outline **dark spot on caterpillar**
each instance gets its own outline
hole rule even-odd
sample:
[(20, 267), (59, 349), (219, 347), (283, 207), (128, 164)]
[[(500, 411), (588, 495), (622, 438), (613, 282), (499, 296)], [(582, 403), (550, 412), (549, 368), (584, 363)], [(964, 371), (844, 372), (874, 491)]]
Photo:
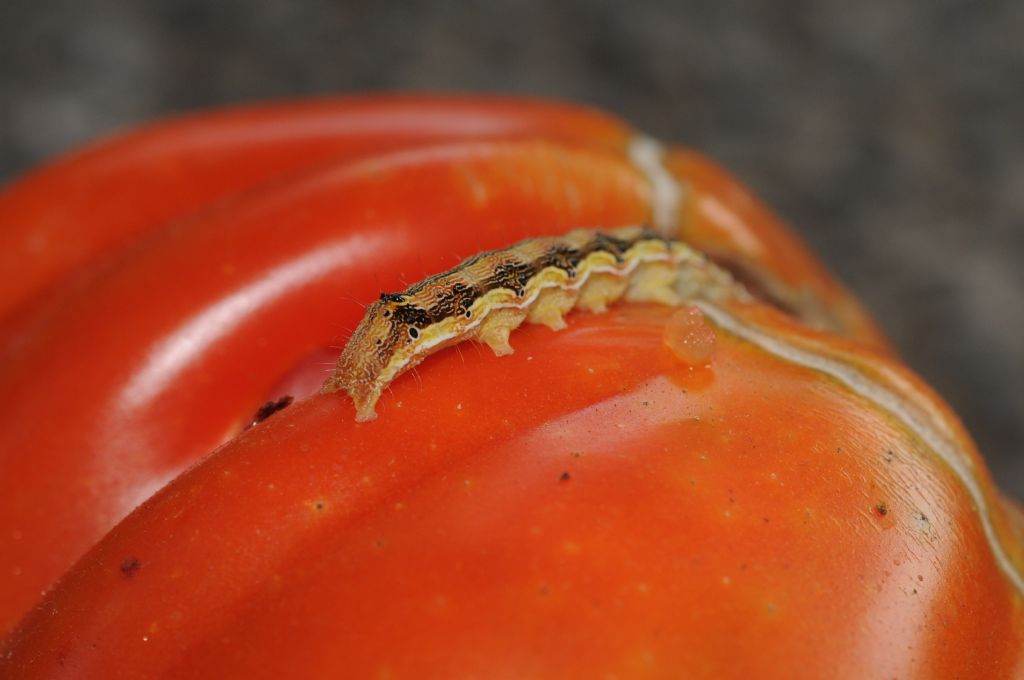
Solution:
[(406, 297), (406, 293), (381, 293), (380, 297), (380, 301), (384, 302), (388, 302), (401, 303), (405, 301)]
[(275, 401), (268, 401), (259, 408), (252, 418), (250, 423), (247, 427), (247, 429), (265, 420), (275, 413), (289, 406), (293, 401), (292, 395), (285, 395)]
[(138, 558), (134, 557), (128, 557), (120, 564), (120, 570), (124, 577), (129, 578), (133, 577), (137, 571), (141, 568), (142, 564)]
[(419, 337), (419, 331), (416, 327), (412, 326), (408, 328), (408, 333), (411, 339), (416, 339)]
[(468, 318), (472, 318), (472, 310), (470, 309), (466, 309), (464, 313), (465, 316), (468, 320)]
[(434, 280), (433, 285), (439, 285), (438, 289), (434, 291), (434, 302), (427, 311), (429, 318), (429, 323), (436, 323), (453, 315), (462, 314), (464, 310), (469, 308), (480, 295), (480, 291), (474, 286), (463, 282), (445, 283), (442, 279)]
[(521, 262), (505, 262), (496, 266), (490, 280), (492, 285), (487, 288), (503, 288), (517, 290), (524, 287), (539, 270), (538, 265)]
[(379, 338), (375, 340), (375, 344), (379, 346), (383, 344), (383, 340)]
[(602, 251), (607, 252), (614, 256), (618, 264), (624, 261), (623, 254), (631, 245), (630, 241), (617, 238), (604, 233), (598, 232), (589, 246), (588, 249), (592, 251)]
[(410, 326), (425, 327), (434, 322), (428, 312), (412, 304), (404, 304), (394, 310), (394, 319), (398, 324)]
[(539, 265), (542, 270), (544, 267), (553, 266), (559, 268), (566, 272), (570, 279), (576, 278), (576, 269), (582, 259), (581, 253), (575, 249), (565, 245), (553, 245), (547, 249), (547, 251), (539, 260)]
[(385, 318), (389, 318), (391, 315), (391, 311), (389, 310), (384, 310), (382, 314), (383, 317)]
[(563, 483), (567, 482), (571, 480), (571, 475), (567, 470), (560, 475), (559, 480), (559, 481)]

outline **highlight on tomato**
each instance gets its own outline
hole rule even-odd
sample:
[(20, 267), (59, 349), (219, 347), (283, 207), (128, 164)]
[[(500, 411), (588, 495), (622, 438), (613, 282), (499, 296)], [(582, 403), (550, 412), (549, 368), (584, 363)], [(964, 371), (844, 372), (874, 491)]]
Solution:
[[(0, 193), (0, 608), (0, 672), (13, 677), (808, 677), (1015, 677), (1022, 669), (1022, 523), (1018, 508), (997, 492), (967, 433), (941, 399), (896, 359), (870, 315), (787, 228), (729, 174), (696, 152), (664, 146), (609, 115), (569, 104), (528, 99), (422, 96), (317, 99), (214, 111), (142, 127), (72, 153), (12, 183)], [(403, 318), (381, 327), (381, 371), (355, 378), (380, 380), (374, 420), (360, 423), (348, 392), (320, 389), (369, 306)]]

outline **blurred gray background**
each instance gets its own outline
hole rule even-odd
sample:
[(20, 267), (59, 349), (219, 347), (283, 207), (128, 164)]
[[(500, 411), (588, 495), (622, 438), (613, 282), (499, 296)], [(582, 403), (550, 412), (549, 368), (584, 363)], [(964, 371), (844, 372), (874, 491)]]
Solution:
[(83, 140), (168, 113), (262, 98), (379, 89), (455, 89), (552, 95), (602, 106), (663, 139), (701, 149), (731, 169), (789, 221), (876, 313), (907, 360), (952, 403), (978, 441), (1003, 488), (1024, 499), (1024, 75), (1024, 3), (1014, 0), (979, 2), (932, 0), (809, 0), (790, 2), (736, 2), (494, 0), (472, 4), (444, 1), (412, 3), (263, 0), (3, 0), (0, 4), (0, 182)]

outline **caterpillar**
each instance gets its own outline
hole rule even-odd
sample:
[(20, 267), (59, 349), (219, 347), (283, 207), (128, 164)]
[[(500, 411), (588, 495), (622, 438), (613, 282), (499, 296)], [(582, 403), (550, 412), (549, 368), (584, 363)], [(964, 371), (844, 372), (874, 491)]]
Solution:
[(499, 356), (510, 354), (509, 333), (525, 321), (546, 326), (556, 331), (566, 327), (563, 315), (575, 308), (599, 314), (618, 299), (676, 305), (692, 299), (746, 298), (746, 293), (730, 274), (681, 241), (670, 239), (642, 225), (607, 230), (579, 229), (560, 236), (529, 239), (507, 248), (478, 254), (450, 270), (428, 278), (399, 293), (384, 293), (370, 306), (342, 352), (335, 369), (320, 391), (325, 392), (346, 391), (355, 402), (357, 422), (376, 419), (375, 405), (389, 383), (433, 353), (469, 338), (486, 344)]

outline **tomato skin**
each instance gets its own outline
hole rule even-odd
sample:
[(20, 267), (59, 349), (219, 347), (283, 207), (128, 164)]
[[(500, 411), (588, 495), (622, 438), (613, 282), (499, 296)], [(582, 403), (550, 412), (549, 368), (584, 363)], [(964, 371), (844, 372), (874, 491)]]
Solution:
[[(392, 674), (437, 677), (488, 675), (671, 677), (681, 668), (698, 677), (940, 677), (946, 673), (999, 677), (1020, 662), (1020, 615), (1009, 584), (995, 566), (964, 494), (945, 468), (920, 460), (914, 437), (843, 389), (720, 332), (711, 367), (695, 369), (679, 362), (661, 341), (670, 308), (623, 305), (606, 315), (580, 316), (561, 334), (532, 326), (516, 333), (516, 354), (500, 359), (478, 351), (441, 353), (395, 384), (380, 404), (378, 422), (357, 426), (351, 403), (341, 395), (319, 395), (286, 409), (228, 444), (153, 497), (91, 551), (22, 626), (9, 647), (18, 677), (49, 677), (72, 671), (83, 677), (189, 677)], [(927, 531), (914, 517), (927, 515)]]
[(613, 150), (622, 149), (631, 132), (624, 123), (597, 111), (552, 101), (505, 97), (383, 95), (325, 98), (238, 107), (172, 119), (114, 137), (67, 156), (0, 191), (0, 315), (0, 319), (28, 303), (49, 286), (171, 219), (183, 217), (206, 205), (298, 171), (335, 160), (426, 143), (458, 139), (547, 138)]
[[(94, 677), (343, 675), (625, 677), (870, 677), (1016, 676), (1021, 665), (1021, 598), (1006, 572), (1022, 565), (1020, 512), (999, 497), (967, 435), (940, 401), (888, 355), (880, 332), (858, 303), (775, 217), (723, 171), (693, 152), (671, 150), (664, 163), (686, 190), (678, 224), (682, 238), (759, 284), (781, 307), (790, 302), (841, 333), (814, 331), (764, 305), (744, 307), (741, 314), (775, 337), (820, 351), (897, 390), (955, 443), (977, 497), (913, 427), (818, 371), (800, 367), (719, 328), (709, 367), (688, 367), (664, 345), (670, 309), (622, 304), (606, 315), (573, 314), (566, 332), (528, 326), (513, 334), (514, 356), (498, 359), (469, 345), (439, 354), (396, 382), (380, 402), (378, 422), (359, 426), (344, 395), (312, 395), (242, 432), (259, 403), (288, 391), (302, 398), (316, 381), (316, 363), (357, 324), (363, 303), (484, 249), (573, 228), (651, 221), (653, 187), (627, 154), (629, 128), (601, 113), (527, 101), (417, 97), (352, 99), (232, 111), (151, 128), (44, 170), (0, 196), (0, 216), (26, 215), (26, 239), (62, 214), (85, 219), (87, 248), (59, 251), (5, 290), (19, 309), (0, 330), (0, 588), (0, 632), (11, 628), (54, 580), (84, 554), (1, 646), (0, 675)], [(114, 208), (108, 199), (123, 192), (131, 199)]]

